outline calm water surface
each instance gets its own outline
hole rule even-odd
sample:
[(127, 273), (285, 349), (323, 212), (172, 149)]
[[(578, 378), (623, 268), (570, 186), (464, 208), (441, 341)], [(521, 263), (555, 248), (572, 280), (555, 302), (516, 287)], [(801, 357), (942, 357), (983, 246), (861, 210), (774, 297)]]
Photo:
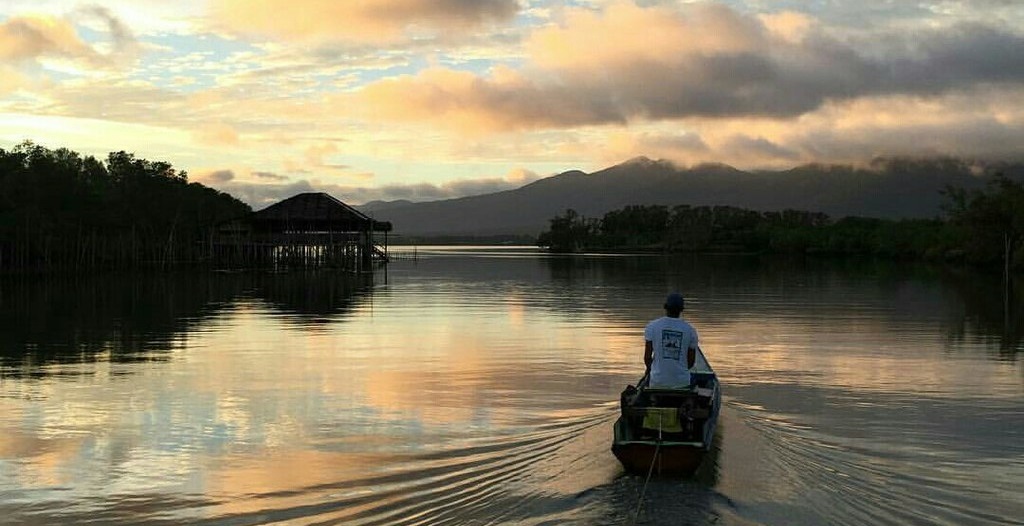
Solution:
[[(889, 264), (786, 261), (745, 258), (604, 256), (550, 257), (525, 249), (420, 249), (416, 260), (396, 260), (385, 273), (359, 278), (330, 273), (219, 273), (51, 278), (6, 278), (0, 282), (0, 522), (5, 524), (108, 523), (153, 524), (447, 524), (585, 525), (644, 524), (1024, 524), (1024, 360), (1020, 293), (1005, 305), (998, 277)], [(641, 374), (642, 330), (670, 289), (683, 290), (689, 301), (685, 315), (700, 331), (705, 353), (726, 386), (716, 448), (694, 478), (645, 480), (624, 474), (609, 450), (619, 391)]]

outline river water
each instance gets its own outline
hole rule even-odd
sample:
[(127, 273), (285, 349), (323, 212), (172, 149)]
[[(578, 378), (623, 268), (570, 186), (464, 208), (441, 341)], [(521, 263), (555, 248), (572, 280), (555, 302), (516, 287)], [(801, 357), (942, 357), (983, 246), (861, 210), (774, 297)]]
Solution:
[[(43, 278), (27, 276), (0, 279), (0, 524), (350, 524), (363, 525), (510, 524), (522, 525), (715, 524), (1024, 524), (1024, 360), (1020, 293), (1005, 301), (999, 276), (890, 263), (693, 256), (547, 256), (529, 248), (422, 248), (371, 276), (356, 277), (329, 272), (281, 273), (238, 272)], [(626, 476), (609, 450), (619, 391), (642, 374), (642, 329), (671, 289), (687, 295), (686, 317), (699, 331), (703, 349), (724, 384), (724, 402), (714, 448), (694, 478)]]

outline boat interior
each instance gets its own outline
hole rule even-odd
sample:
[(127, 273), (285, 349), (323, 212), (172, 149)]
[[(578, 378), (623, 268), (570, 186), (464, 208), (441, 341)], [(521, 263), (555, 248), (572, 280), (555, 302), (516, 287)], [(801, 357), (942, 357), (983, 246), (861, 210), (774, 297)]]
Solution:
[(620, 402), (625, 430), (632, 440), (657, 440), (677, 442), (704, 442), (706, 425), (709, 419), (714, 418), (716, 393), (718, 387), (717, 378), (712, 371), (691, 373), (691, 387), (683, 389), (668, 389), (648, 388), (642, 380), (639, 387), (629, 386), (622, 393)]

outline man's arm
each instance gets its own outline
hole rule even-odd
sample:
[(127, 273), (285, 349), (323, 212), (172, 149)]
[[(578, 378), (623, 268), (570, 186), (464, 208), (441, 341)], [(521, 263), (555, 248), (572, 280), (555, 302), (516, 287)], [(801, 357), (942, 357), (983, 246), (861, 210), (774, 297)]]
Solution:
[(649, 340), (645, 340), (644, 362), (646, 370), (645, 373), (646, 374), (650, 372), (650, 368), (653, 361), (653, 342)]
[(692, 332), (691, 347), (688, 348), (687, 355), (687, 365), (688, 369), (692, 369), (695, 364), (696, 358), (696, 351), (699, 347), (699, 338), (696, 330), (691, 328)]

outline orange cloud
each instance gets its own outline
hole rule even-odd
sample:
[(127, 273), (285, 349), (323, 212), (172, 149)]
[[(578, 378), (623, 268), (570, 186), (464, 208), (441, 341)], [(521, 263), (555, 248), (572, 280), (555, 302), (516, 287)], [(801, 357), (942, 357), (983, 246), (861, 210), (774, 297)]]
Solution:
[(28, 82), (25, 76), (21, 74), (13, 68), (0, 65), (0, 96), (9, 94), (27, 85)]
[(112, 65), (116, 59), (133, 54), (136, 50), (137, 43), (132, 33), (118, 18), (102, 7), (91, 7), (76, 11), (76, 16), (85, 20), (96, 19), (104, 26), (112, 42), (103, 53), (82, 39), (75, 26), (70, 20), (47, 15), (29, 16), (15, 16), (0, 24), (0, 61), (15, 62), (51, 57), (84, 61), (92, 66)]
[(12, 17), (0, 25), (0, 60), (13, 62), (34, 59), (45, 55), (65, 57), (91, 57), (96, 52), (87, 44), (80, 39), (73, 25), (65, 20), (47, 16), (29, 17)]
[(759, 15), (759, 18), (766, 28), (774, 34), (790, 42), (800, 42), (806, 37), (815, 21), (809, 16), (802, 13), (787, 11), (777, 13)]
[(505, 180), (511, 183), (522, 184), (526, 184), (540, 179), (539, 175), (533, 171), (522, 168), (517, 168), (512, 170), (505, 176)]
[(533, 62), (545, 68), (554, 69), (589, 69), (598, 68), (602, 71), (639, 61), (654, 64), (677, 63), (682, 56), (693, 55), (734, 54), (756, 50), (765, 46), (763, 30), (756, 21), (741, 16), (726, 7), (708, 4), (695, 6), (683, 13), (667, 7), (641, 7), (630, 2), (619, 2), (600, 14), (587, 10), (571, 11), (562, 26), (543, 29), (533, 34), (525, 45)]
[(213, 9), (216, 17), (231, 29), (243, 33), (253, 33), (288, 38), (383, 42), (397, 39), (407, 32), (418, 30), (464, 30), (487, 22), (509, 19), (518, 11), (518, 2), (514, 0), (363, 0), (359, 1), (305, 0), (300, 5), (290, 0), (217, 0)]
[(322, 167), (326, 165), (325, 159), (330, 156), (339, 152), (338, 147), (332, 143), (313, 144), (305, 149), (305, 162), (307, 166), (314, 167)]
[(195, 140), (201, 144), (223, 146), (233, 146), (239, 144), (239, 134), (233, 127), (222, 123), (217, 123), (204, 126), (194, 132)]
[(399, 120), (442, 121), (455, 128), (465, 132), (510, 130), (573, 124), (586, 124), (595, 120), (616, 120), (616, 107), (610, 103), (602, 113), (600, 105), (588, 100), (586, 93), (565, 91), (556, 87), (540, 87), (518, 73), (504, 68), (497, 68), (490, 77), (479, 77), (472, 73), (440, 68), (426, 70), (416, 76), (405, 76), (384, 80), (368, 86), (358, 96), (371, 116)]
[(796, 121), (748, 118), (724, 120), (689, 119), (683, 122), (641, 123), (614, 132), (585, 146), (590, 151), (599, 151), (607, 164), (639, 155), (668, 159), (682, 166), (726, 160), (736, 167), (783, 169), (799, 164), (823, 161), (856, 165), (870, 158), (930, 155), (939, 152), (960, 157), (1008, 160), (1019, 158), (1019, 145), (1024, 137), (1024, 94), (1014, 89), (985, 88), (969, 93), (957, 93), (931, 99), (909, 96), (874, 97), (826, 104), (816, 111), (802, 116)]

